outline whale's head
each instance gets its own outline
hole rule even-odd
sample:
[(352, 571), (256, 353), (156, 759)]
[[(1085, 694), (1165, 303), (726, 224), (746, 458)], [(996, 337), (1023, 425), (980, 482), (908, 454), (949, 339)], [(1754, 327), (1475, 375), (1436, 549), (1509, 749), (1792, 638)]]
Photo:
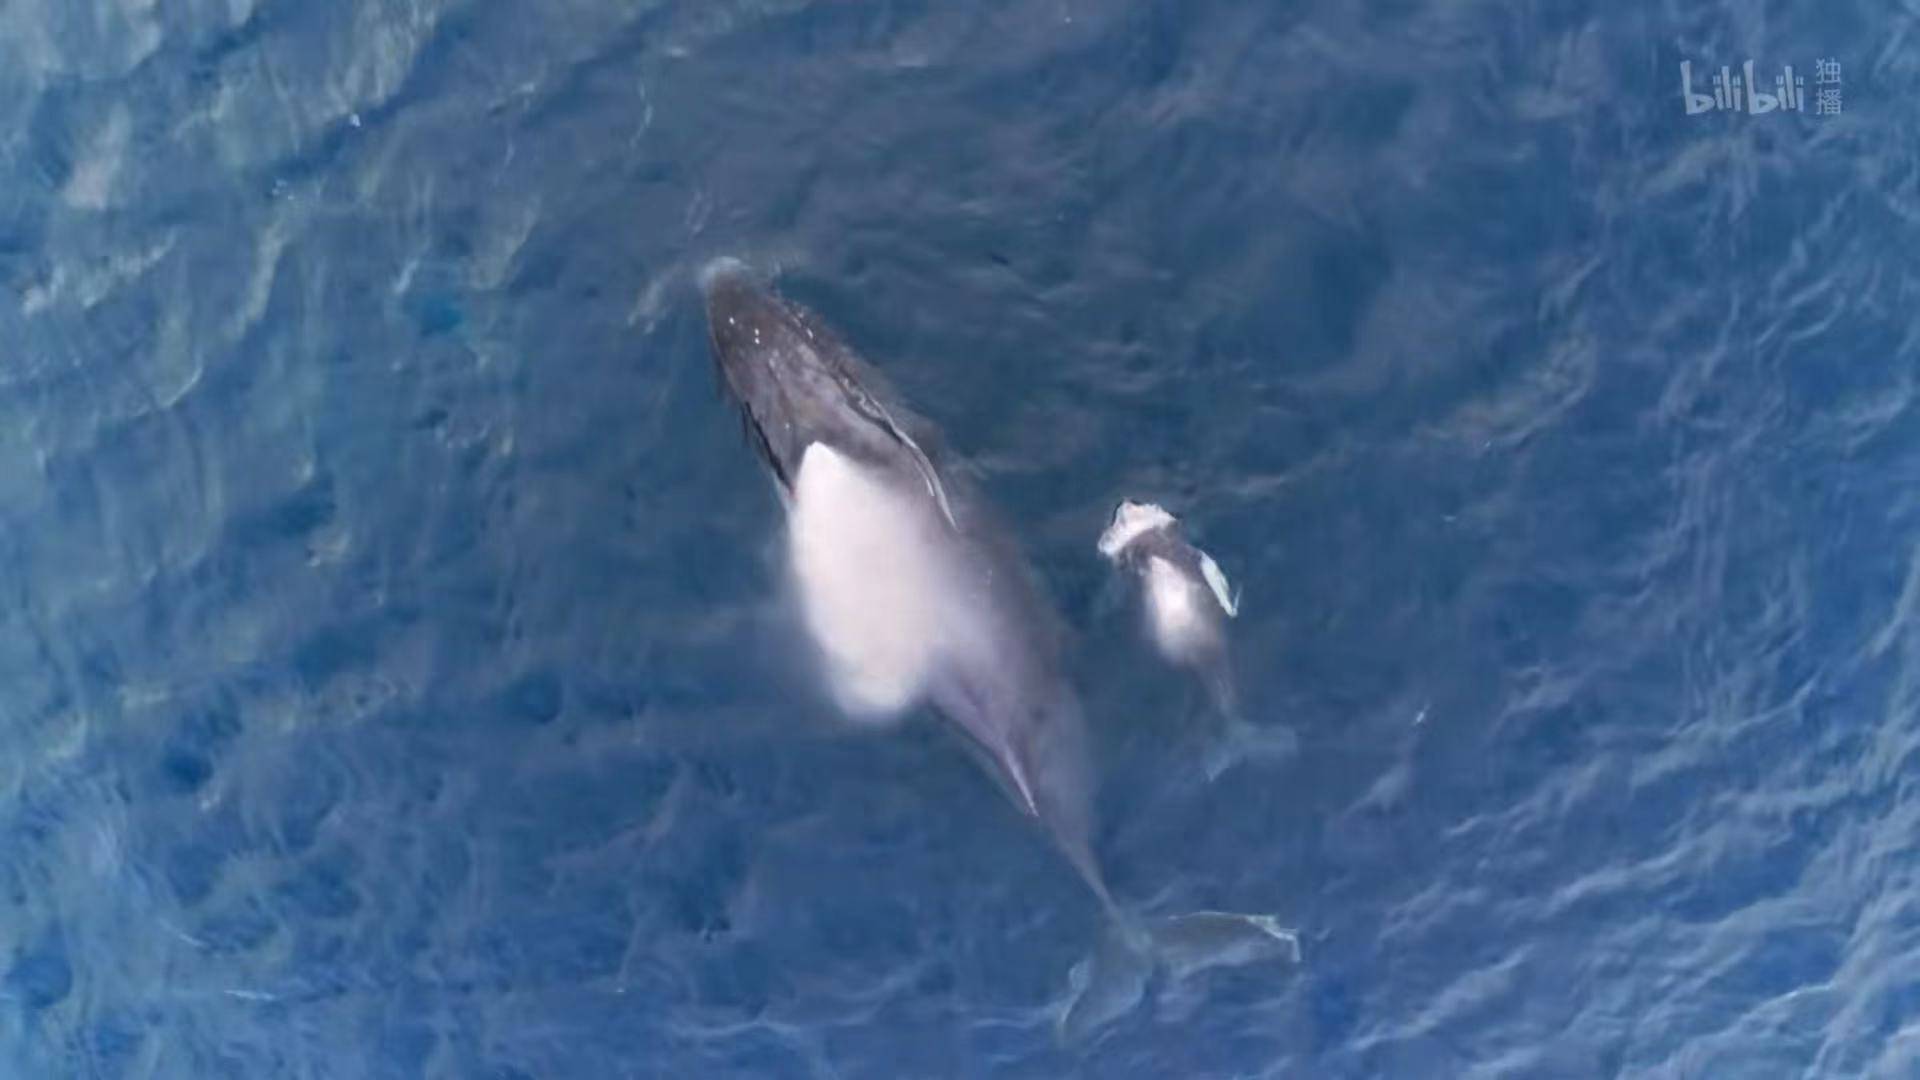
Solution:
[(865, 385), (856, 369), (858, 362), (834, 334), (803, 308), (782, 299), (758, 281), (738, 260), (722, 259), (703, 272), (712, 355), (727, 395), (740, 410), (750, 441), (785, 492), (791, 494), (798, 467), (809, 445), (825, 443), (854, 458), (875, 459), (895, 449), (902, 440), (885, 407)]
[(1130, 545), (1147, 533), (1174, 525), (1177, 520), (1160, 506), (1150, 503), (1142, 503), (1126, 500), (1117, 506), (1106, 529), (1098, 540), (1098, 551), (1110, 560), (1118, 560)]

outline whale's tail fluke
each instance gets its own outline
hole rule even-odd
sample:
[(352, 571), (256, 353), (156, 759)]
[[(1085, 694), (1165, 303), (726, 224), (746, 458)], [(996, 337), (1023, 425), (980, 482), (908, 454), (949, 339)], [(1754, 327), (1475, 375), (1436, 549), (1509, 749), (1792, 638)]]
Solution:
[(1117, 920), (1110, 921), (1095, 951), (1070, 971), (1068, 1000), (1056, 1019), (1056, 1037), (1064, 1044), (1078, 1043), (1094, 1032), (1132, 1011), (1144, 996), (1155, 965), (1150, 938), (1138, 928)]
[(1261, 765), (1279, 764), (1295, 757), (1299, 751), (1299, 739), (1293, 729), (1285, 724), (1263, 725), (1248, 721), (1241, 710), (1232, 671), (1223, 658), (1213, 663), (1205, 673), (1203, 679), (1218, 729), (1212, 736), (1202, 761), (1203, 771), (1210, 782), (1243, 761)]
[(1298, 964), (1302, 958), (1299, 937), (1295, 930), (1281, 926), (1274, 915), (1201, 911), (1160, 920), (1151, 933), (1155, 956), (1175, 980), (1208, 968), (1277, 960)]
[(1077, 1043), (1138, 1007), (1157, 971), (1176, 982), (1207, 968), (1275, 961), (1298, 964), (1302, 956), (1297, 931), (1280, 926), (1275, 916), (1202, 911), (1140, 924), (1117, 917), (1111, 921), (1098, 948), (1071, 971), (1068, 1000), (1056, 1020), (1056, 1033), (1061, 1043)]
[(1237, 716), (1227, 717), (1205, 752), (1202, 765), (1208, 781), (1216, 780), (1224, 773), (1242, 761), (1258, 765), (1275, 765), (1292, 759), (1299, 753), (1299, 739), (1292, 727), (1285, 725), (1257, 725)]

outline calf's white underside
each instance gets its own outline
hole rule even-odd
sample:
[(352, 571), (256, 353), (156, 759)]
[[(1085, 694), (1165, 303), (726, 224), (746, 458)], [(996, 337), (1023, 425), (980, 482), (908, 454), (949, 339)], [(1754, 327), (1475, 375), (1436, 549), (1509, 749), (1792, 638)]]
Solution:
[(1164, 655), (1171, 659), (1184, 661), (1193, 659), (1209, 640), (1212, 627), (1201, 605), (1212, 600), (1194, 587), (1195, 583), (1175, 565), (1156, 555), (1148, 559), (1145, 570), (1146, 607), (1152, 638)]

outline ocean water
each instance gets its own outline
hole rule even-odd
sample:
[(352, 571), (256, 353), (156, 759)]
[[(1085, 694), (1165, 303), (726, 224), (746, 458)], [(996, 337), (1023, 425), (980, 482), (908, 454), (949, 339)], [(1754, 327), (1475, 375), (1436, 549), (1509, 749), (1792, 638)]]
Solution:
[[(986, 1), (668, 0), (6, 0), (0, 18), (0, 1067), (4, 1077), (1910, 1077), (1920, 1074), (1920, 282), (1920, 130), (1911, 122), (1920, 47), (1911, 5)], [(1058, 1045), (1051, 1022), (1101, 924), (1081, 884), (928, 715), (875, 732), (839, 724), (812, 683), (779, 582), (779, 508), (715, 388), (694, 274), (723, 253), (749, 259), (834, 324), (943, 429), (1005, 513), (1070, 626), (1101, 777), (1098, 846), (1119, 897), (1136, 911), (1264, 910), (1302, 931), (1303, 959), (1159, 981), (1138, 1011), (1084, 1044)], [(1298, 732), (1299, 755), (1203, 779), (1192, 688), (1150, 661), (1093, 545), (1120, 497), (1166, 503), (1245, 590), (1235, 641), (1248, 715)], [(1806, 77), (1805, 108), (1689, 114), (1680, 80), (1744, 63)], [(1839, 60), (1840, 113), (1816, 111), (1824, 58)]]

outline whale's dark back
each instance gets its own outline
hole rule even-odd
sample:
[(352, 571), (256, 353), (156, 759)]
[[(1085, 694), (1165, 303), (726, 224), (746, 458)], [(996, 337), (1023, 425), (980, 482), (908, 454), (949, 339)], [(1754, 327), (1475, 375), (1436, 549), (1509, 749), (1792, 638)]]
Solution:
[(977, 485), (945, 450), (938, 431), (904, 403), (879, 374), (813, 313), (764, 287), (735, 264), (708, 275), (708, 320), (714, 359), (731, 396), (745, 417), (756, 450), (789, 493), (806, 447), (818, 441), (894, 477), (901, 497), (926, 500), (930, 515), (937, 502), (943, 525), (933, 533), (950, 545), (946, 562), (954, 569), (953, 645), (945, 650), (930, 692), (936, 707), (967, 740), (1016, 805), (1034, 813), (1104, 900), (1105, 889), (1088, 847), (1091, 788), (1080, 704), (1062, 669), (1062, 622), (1041, 590), (1017, 541)]

